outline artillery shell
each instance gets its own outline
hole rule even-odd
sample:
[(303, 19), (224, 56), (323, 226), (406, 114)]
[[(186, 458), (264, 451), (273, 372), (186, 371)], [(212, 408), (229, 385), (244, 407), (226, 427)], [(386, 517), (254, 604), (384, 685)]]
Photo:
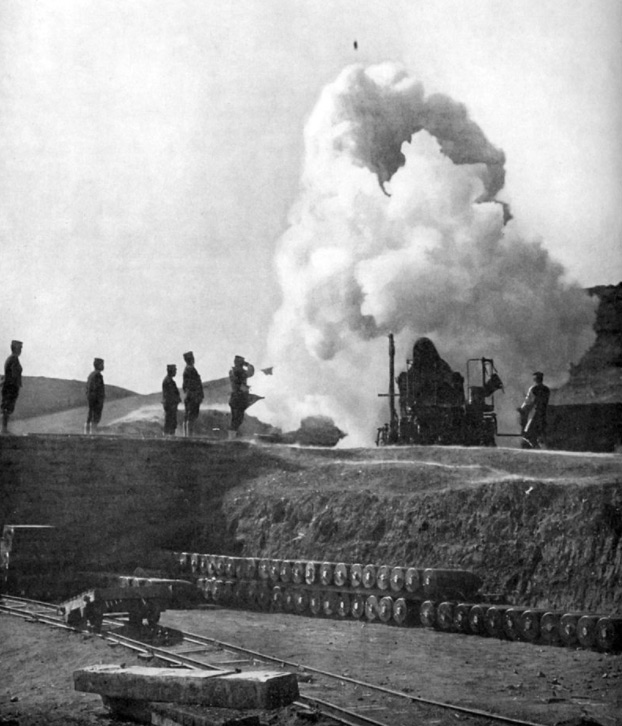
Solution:
[(579, 620), (577, 626), (577, 635), (580, 645), (585, 648), (590, 649), (596, 647), (597, 643), (597, 627), (600, 616), (596, 615), (584, 615)]
[(307, 585), (312, 585), (318, 583), (319, 579), (319, 566), (317, 562), (310, 561), (306, 563), (305, 570), (305, 581)]
[(529, 642), (535, 642), (540, 636), (541, 629), (540, 624), (545, 611), (533, 609), (527, 609), (522, 612), (519, 622), (519, 629), (522, 638)]
[(226, 577), (231, 578), (235, 577), (236, 567), (236, 561), (235, 563), (236, 558), (230, 557), (226, 557), (224, 564), (224, 573)]
[(309, 610), (311, 614), (315, 616), (319, 615), (322, 611), (322, 595), (319, 591), (315, 591), (310, 593), (309, 600)]
[(622, 617), (603, 617), (598, 620), (596, 633), (597, 637), (597, 645), (600, 650), (607, 651), (617, 651), (622, 650)]
[(350, 583), (353, 588), (361, 587), (363, 579), (363, 566), (359, 564), (353, 564), (350, 569)]
[(284, 596), (283, 589), (277, 585), (272, 588), (271, 595), (271, 602), (272, 610), (276, 612), (280, 612), (283, 610), (284, 602)]
[(561, 616), (561, 613), (560, 613), (550, 611), (545, 613), (540, 620), (540, 636), (542, 641), (547, 644), (552, 644), (557, 643), (560, 639), (559, 628)]
[(265, 611), (269, 610), (271, 601), (271, 592), (270, 588), (263, 582), (258, 585), (257, 592), (257, 603), (260, 610)]
[(355, 593), (352, 597), (351, 602), (351, 613), (352, 617), (356, 619), (360, 619), (363, 615), (365, 611), (365, 597), (359, 593)]
[(322, 594), (322, 610), (323, 614), (327, 617), (331, 617), (336, 614), (337, 606), (337, 596), (335, 592), (331, 591), (327, 591)]
[(465, 603), (459, 603), (454, 607), (453, 623), (453, 627), (456, 631), (464, 633), (472, 633), (469, 621), (469, 614), (473, 604)]
[(258, 561), (254, 558), (244, 558), (244, 576), (250, 580), (254, 580), (258, 575)]
[(570, 647), (575, 646), (578, 642), (578, 635), (577, 630), (578, 626), (578, 622), (581, 616), (581, 613), (566, 613), (561, 616), (559, 623), (559, 637), (564, 645)]
[(390, 588), (391, 572), (391, 568), (387, 566), (382, 566), (377, 569), (376, 582), (377, 587), (382, 590), (387, 590)]
[(288, 583), (292, 581), (292, 562), (284, 559), (281, 563), (280, 572), (280, 580), (283, 582)]
[(305, 590), (296, 590), (294, 597), (294, 608), (296, 613), (301, 614), (305, 613), (309, 607), (309, 593)]
[(215, 571), (216, 576), (220, 577), (224, 576), (225, 572), (225, 558), (221, 556), (217, 556), (214, 563)]
[(486, 613), (489, 606), (485, 604), (476, 604), (470, 610), (468, 616), (470, 630), (473, 634), (480, 635), (487, 635), (486, 624)]
[(399, 592), (404, 589), (405, 583), (405, 570), (401, 567), (394, 567), (391, 569), (390, 580), (390, 587), (393, 592)]
[(374, 587), (376, 583), (376, 566), (369, 564), (363, 568), (363, 572), (362, 583), (364, 587), (370, 589)]
[(419, 612), (420, 603), (408, 601), (404, 598), (397, 598), (393, 604), (393, 621), (400, 626), (406, 626), (412, 624), (416, 624), (415, 620)]
[(238, 579), (243, 579), (247, 577), (246, 575), (247, 563), (246, 558), (236, 557), (235, 560), (235, 577)]
[(392, 619), (393, 615), (393, 599), (389, 596), (385, 596), (380, 599), (377, 607), (378, 617), (380, 621), (384, 623), (388, 623)]
[(487, 609), (485, 617), (485, 624), (487, 633), (492, 637), (502, 638), (506, 635), (503, 626), (503, 614), (510, 607), (493, 605)]
[(454, 621), (454, 604), (449, 601), (444, 601), (439, 604), (436, 615), (436, 620), (438, 628), (444, 631), (450, 631), (453, 629)]
[(305, 563), (301, 561), (297, 561), (293, 563), (292, 570), (292, 582), (296, 584), (302, 584), (305, 580)]
[(408, 592), (419, 595), (423, 594), (422, 573), (420, 569), (411, 567), (406, 569), (405, 574), (405, 587)]
[(511, 640), (519, 640), (521, 636), (520, 623), (520, 618), (525, 609), (523, 608), (510, 607), (503, 613), (502, 620), (503, 629), (506, 636)]
[(319, 576), (320, 582), (323, 586), (328, 586), (333, 584), (333, 571), (334, 567), (332, 563), (328, 562), (322, 562), (320, 566)]
[(425, 627), (432, 628), (436, 627), (436, 605), (432, 600), (428, 600), (423, 602), (420, 608), (420, 622)]
[(346, 592), (338, 593), (337, 600), (337, 614), (340, 618), (344, 618), (349, 616), (351, 611), (351, 600), (350, 595)]
[(190, 566), (192, 573), (194, 573), (198, 572), (199, 568), (200, 556), (198, 553), (192, 553), (190, 557)]
[(269, 577), (270, 581), (275, 582), (279, 582), (280, 578), (281, 560), (270, 560), (268, 568)]
[(365, 604), (365, 616), (370, 622), (376, 620), (378, 616), (378, 607), (379, 605), (377, 597), (373, 595), (366, 597)]
[(266, 559), (260, 559), (258, 565), (258, 575), (261, 580), (268, 580), (270, 576), (270, 560)]
[(339, 563), (335, 565), (334, 572), (334, 584), (339, 587), (343, 587), (347, 584), (348, 580), (348, 569), (346, 563)]
[(284, 598), (283, 607), (284, 611), (290, 613), (295, 611), (295, 595), (294, 591), (290, 588), (286, 588), (284, 592)]

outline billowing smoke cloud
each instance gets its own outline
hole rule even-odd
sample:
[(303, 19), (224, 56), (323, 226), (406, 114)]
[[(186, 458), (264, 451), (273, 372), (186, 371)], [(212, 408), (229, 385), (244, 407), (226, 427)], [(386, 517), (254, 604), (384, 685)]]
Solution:
[(306, 155), (299, 198), (290, 214), (289, 226), (279, 243), (276, 262), (284, 300), (271, 330), (270, 354), (276, 370), (267, 401), (280, 424), (296, 427), (301, 416), (313, 413), (329, 415), (350, 435), (349, 443), (370, 443), (386, 402), (375, 395), (388, 387), (386, 333), (395, 332), (398, 344), (398, 364), (408, 358), (414, 340), (423, 334), (433, 339), (442, 357), (463, 373), (467, 357), (493, 356), (506, 385), (505, 406), (513, 411), (533, 370), (544, 369), (549, 383), (558, 383), (592, 340), (593, 302), (577, 287), (564, 282), (562, 267), (552, 260), (540, 243), (522, 240), (506, 209), (494, 199), (504, 183), (504, 154), (488, 141), (462, 105), (438, 94), (425, 98), (423, 86), (391, 63), (366, 69), (356, 66), (345, 69), (334, 83), (325, 88), (305, 130)]

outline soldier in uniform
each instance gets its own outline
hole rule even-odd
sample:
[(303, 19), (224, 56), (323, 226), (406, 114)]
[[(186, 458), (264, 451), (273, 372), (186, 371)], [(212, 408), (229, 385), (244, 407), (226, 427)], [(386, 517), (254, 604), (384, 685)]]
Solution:
[(550, 396), (550, 389), (543, 382), (543, 373), (537, 370), (533, 375), (533, 384), (530, 388), (524, 401), (518, 410), (521, 417), (521, 422), (524, 448), (538, 448), (545, 444), (547, 422), (546, 417), (548, 404)]
[(100, 358), (95, 358), (93, 362), (94, 369), (89, 375), (86, 384), (86, 396), (88, 404), (88, 412), (87, 421), (85, 425), (85, 434), (96, 433), (102, 415), (105, 397), (105, 387), (102, 372), (104, 369), (104, 360)]
[(200, 405), (204, 397), (203, 385), (199, 374), (194, 366), (195, 361), (192, 351), (183, 354), (186, 365), (183, 374), (183, 387), (185, 408), (184, 427), (184, 435), (189, 437), (193, 436), (195, 424), (199, 416), (200, 409)]
[(231, 413), (231, 421), (229, 435), (229, 439), (234, 439), (237, 435), (238, 430), (242, 423), (244, 418), (244, 413), (250, 404), (249, 387), (246, 380), (254, 375), (254, 366), (249, 362), (245, 361), (243, 356), (236, 355), (234, 358), (234, 363), (229, 372), (229, 376), (231, 387), (231, 392), (229, 402)]
[(4, 370), (4, 375), (2, 385), (2, 401), (1, 405), (2, 415), (2, 434), (8, 433), (8, 423), (10, 416), (14, 411), (15, 406), (22, 384), (22, 367), (18, 357), (21, 355), (23, 344), (21, 341), (13, 340), (11, 343), (11, 354), (6, 360)]
[(167, 367), (167, 374), (162, 383), (162, 401), (165, 415), (164, 424), (164, 435), (169, 435), (174, 436), (177, 428), (177, 412), (178, 406), (181, 401), (180, 393), (174, 379), (177, 372), (177, 366), (170, 363)]

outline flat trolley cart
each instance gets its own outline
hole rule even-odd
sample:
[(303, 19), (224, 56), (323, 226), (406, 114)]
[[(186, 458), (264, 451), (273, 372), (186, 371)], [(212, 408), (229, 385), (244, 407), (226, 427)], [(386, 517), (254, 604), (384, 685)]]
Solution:
[(105, 614), (127, 614), (131, 626), (140, 627), (144, 618), (150, 628), (155, 628), (160, 618), (160, 614), (169, 606), (171, 598), (170, 588), (165, 585), (156, 584), (137, 587), (117, 586), (92, 588), (60, 604), (59, 611), (67, 624), (73, 627), (82, 627), (89, 626), (96, 631), (100, 630)]

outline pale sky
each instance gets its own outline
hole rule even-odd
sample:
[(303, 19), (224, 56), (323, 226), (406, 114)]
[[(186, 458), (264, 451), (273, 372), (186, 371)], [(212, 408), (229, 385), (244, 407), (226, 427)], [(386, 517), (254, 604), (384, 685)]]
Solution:
[(287, 226), (287, 215), (298, 194), (303, 148), (303, 129), (323, 87), (351, 63), (399, 62), (431, 92), (442, 92), (465, 104), (490, 141), (506, 152), (506, 186), (498, 197), (510, 203), (516, 222), (527, 236), (537, 238), (581, 285), (616, 284), (622, 280), (622, 148), (622, 4), (617, 0), (469, 0), (332, 0), (175, 0), (6, 0), (0, 6), (0, 348), (14, 338), (24, 340), (24, 374), (84, 379), (95, 356), (106, 358), (106, 381), (144, 393), (158, 390), (167, 363), (183, 364), (182, 352), (192, 349), (203, 380), (225, 376), (235, 353), (266, 367), (266, 333), (280, 301), (273, 264), (276, 245)]

